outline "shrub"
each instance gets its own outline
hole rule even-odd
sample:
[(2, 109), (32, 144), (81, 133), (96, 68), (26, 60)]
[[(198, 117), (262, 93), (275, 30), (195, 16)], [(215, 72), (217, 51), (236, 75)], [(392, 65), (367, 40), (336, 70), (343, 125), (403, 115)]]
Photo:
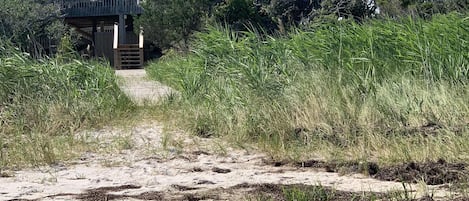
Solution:
[(131, 111), (133, 106), (129, 99), (121, 92), (116, 83), (116, 78), (112, 70), (108, 66), (96, 61), (84, 62), (72, 58), (59, 61), (54, 59), (32, 60), (28, 54), (22, 52), (7, 44), (0, 47), (1, 51), (0, 56), (0, 147), (6, 147), (2, 151), (3, 157), (0, 161), (5, 166), (28, 164), (54, 163), (58, 159), (68, 156), (73, 152), (73, 147), (81, 145), (80, 140), (73, 135), (76, 131), (93, 126), (98, 126), (103, 123)]
[(68, 30), (60, 19), (61, 12), (60, 9), (48, 1), (26, 0), (1, 0), (2, 9), (0, 9), (0, 40), (9, 40), (14, 42), (21, 50), (29, 52), (32, 56), (39, 57), (43, 56), (43, 48), (40, 40), (46, 38), (53, 40), (59, 40)]
[[(451, 157), (458, 158), (457, 153), (469, 147), (451, 146), (441, 140), (452, 138), (452, 142), (458, 143), (467, 137), (467, 123), (469, 119), (467, 84), (469, 77), (469, 44), (464, 40), (469, 37), (467, 16), (452, 14), (435, 16), (429, 21), (408, 18), (396, 20), (373, 20), (360, 24), (348, 20), (327, 24), (312, 26), (307, 30), (295, 30), (286, 37), (265, 37), (252, 32), (233, 32), (223, 28), (213, 27), (198, 35), (193, 53), (182, 58), (178, 56), (168, 57), (152, 64), (149, 69), (152, 76), (181, 91), (181, 100), (169, 103), (174, 109), (170, 111), (171, 117), (177, 117), (186, 129), (202, 136), (229, 136), (240, 142), (254, 141), (266, 145), (266, 149), (282, 151), (304, 147), (318, 151), (325, 147), (337, 158), (340, 152), (358, 159), (374, 157), (426, 160), (430, 157)], [(424, 147), (431, 146), (434, 150), (407, 152), (415, 141), (419, 141)], [(429, 137), (422, 140), (418, 136), (428, 136), (428, 132), (437, 133), (436, 137)], [(353, 151), (355, 155), (350, 154), (346, 151)]]
[(148, 1), (144, 1), (143, 5), (145, 12), (136, 20), (137, 26), (135, 27), (143, 27), (146, 34), (146, 39), (151, 41), (159, 47), (163, 49), (174, 47), (187, 50), (187, 43), (192, 33), (200, 28), (205, 13), (208, 7), (208, 0), (150, 0)]

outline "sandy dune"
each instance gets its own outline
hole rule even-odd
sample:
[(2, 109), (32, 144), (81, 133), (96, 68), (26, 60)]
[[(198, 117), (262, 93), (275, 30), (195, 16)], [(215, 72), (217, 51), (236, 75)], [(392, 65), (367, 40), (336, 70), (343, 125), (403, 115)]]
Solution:
[[(189, 198), (182, 196), (188, 193), (201, 193), (219, 189), (226, 189), (237, 185), (270, 183), (277, 184), (299, 184), (328, 186), (342, 191), (361, 192), (386, 192), (403, 189), (402, 184), (397, 182), (386, 182), (373, 179), (359, 174), (349, 175), (341, 175), (311, 168), (302, 168), (287, 166), (275, 167), (264, 162), (268, 157), (254, 149), (250, 150), (243, 150), (231, 148), (228, 144), (216, 139), (200, 138), (188, 135), (180, 131), (166, 131), (159, 122), (145, 122), (141, 124), (122, 129), (106, 128), (101, 130), (89, 131), (82, 134), (99, 140), (105, 146), (111, 143), (117, 137), (129, 144), (127, 148), (119, 153), (107, 154), (99, 153), (85, 153), (77, 160), (49, 167), (44, 167), (15, 171), (13, 177), (5, 178), (0, 178), (0, 200), (25, 199), (50, 200), (163, 200), (168, 199), (183, 200)], [(131, 71), (118, 71), (117, 74), (125, 79), (123, 90), (138, 102), (144, 98), (155, 101), (171, 89), (145, 79), (145, 72), (141, 69)], [(437, 196), (445, 196), (449, 194), (435, 186), (415, 185), (411, 187), (420, 195), (430, 192)], [(239, 192), (218, 193), (207, 200), (238, 200), (244, 198), (243, 190), (239, 188)]]

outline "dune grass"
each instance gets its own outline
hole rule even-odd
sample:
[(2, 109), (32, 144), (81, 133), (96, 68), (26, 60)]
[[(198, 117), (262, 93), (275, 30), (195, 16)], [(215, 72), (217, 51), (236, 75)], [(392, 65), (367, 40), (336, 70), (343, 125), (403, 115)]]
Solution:
[(68, 56), (39, 60), (33, 60), (26, 54), (16, 49), (10, 44), (3, 42), (0, 46), (0, 146), (1, 152), (0, 167), (11, 167), (29, 165), (51, 164), (72, 157), (77, 151), (89, 149), (84, 141), (74, 135), (78, 131), (83, 129), (101, 125), (113, 119), (123, 116), (134, 109), (133, 104), (119, 89), (116, 83), (116, 78), (112, 69), (101, 61), (81, 61)]
[(287, 36), (271, 37), (255, 32), (234, 32), (222, 27), (210, 27), (205, 32), (198, 34), (193, 46), (193, 52), (187, 55), (169, 54), (151, 65), (147, 70), (152, 77), (180, 91), (181, 97), (170, 97), (162, 106), (170, 118), (178, 119), (181, 126), (199, 136), (223, 136), (239, 144), (256, 143), (275, 158), (287, 158), (299, 160), (316, 157), (332, 160), (345, 160), (374, 161), (386, 164), (408, 161), (423, 161), (443, 158), (449, 161), (465, 161), (469, 156), (469, 118), (469, 16), (460, 14), (436, 15), (431, 20), (413, 19), (389, 19), (371, 20), (362, 24), (346, 21), (314, 25), (307, 29), (295, 30)]

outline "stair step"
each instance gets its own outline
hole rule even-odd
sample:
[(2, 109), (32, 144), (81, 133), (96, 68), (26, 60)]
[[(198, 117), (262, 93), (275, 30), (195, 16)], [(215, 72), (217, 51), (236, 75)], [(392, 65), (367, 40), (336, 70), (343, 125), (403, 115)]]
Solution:
[(138, 44), (126, 44), (122, 45), (118, 45), (120, 46), (115, 50), (115, 64), (114, 64), (116, 68), (139, 68), (143, 66), (143, 51), (139, 46)]
[(118, 47), (119, 49), (122, 48), (139, 48), (139, 44), (120, 44)]

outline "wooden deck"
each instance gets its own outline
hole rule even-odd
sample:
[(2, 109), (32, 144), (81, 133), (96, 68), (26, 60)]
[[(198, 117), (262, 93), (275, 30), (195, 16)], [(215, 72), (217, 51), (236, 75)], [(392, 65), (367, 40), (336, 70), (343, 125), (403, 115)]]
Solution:
[(142, 14), (144, 9), (140, 6), (141, 0), (57, 0), (56, 3), (58, 3), (62, 9), (64, 13), (66, 18), (91, 17), (106, 16), (123, 15), (121, 14), (130, 15)]
[[(138, 15), (143, 13), (143, 9), (140, 4), (144, 0), (54, 0), (55, 4), (60, 7), (64, 17), (64, 21), (72, 27), (74, 27), (76, 32), (82, 35), (82, 38), (90, 40), (86, 42), (89, 47), (93, 47), (93, 51), (91, 56), (103, 56), (109, 59), (115, 68), (121, 69), (124, 68), (142, 68), (144, 60), (143, 39), (142, 30), (137, 41), (133, 40), (129, 40), (129, 36), (136, 35), (131, 33), (127, 36), (128, 29), (133, 32), (133, 19), (132, 15)], [(111, 32), (106, 32), (105, 29), (114, 26)]]

